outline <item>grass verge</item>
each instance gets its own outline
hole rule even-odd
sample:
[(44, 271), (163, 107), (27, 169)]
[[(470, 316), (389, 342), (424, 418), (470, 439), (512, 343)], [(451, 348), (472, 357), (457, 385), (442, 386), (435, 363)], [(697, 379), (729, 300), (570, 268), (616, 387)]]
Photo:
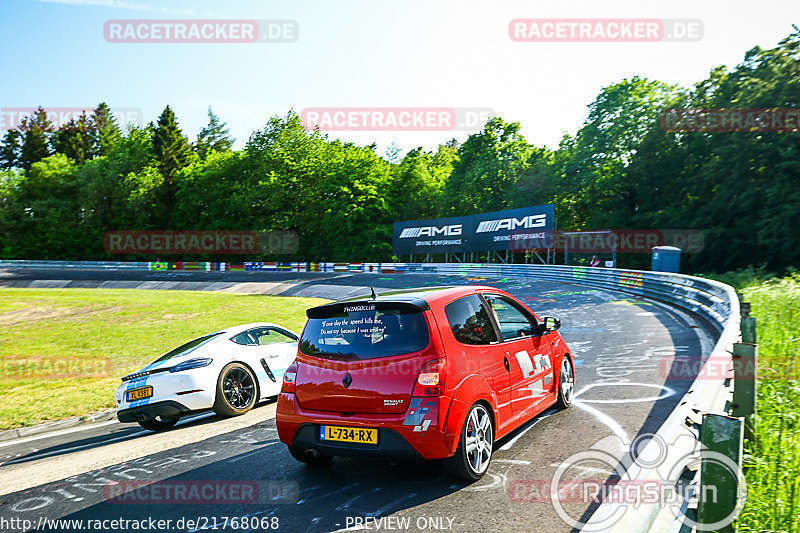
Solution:
[(745, 276), (746, 282), (738, 288), (752, 305), (752, 314), (757, 318), (757, 340), (759, 344), (759, 376), (754, 439), (745, 441), (744, 467), (748, 490), (747, 503), (737, 522), (737, 530), (744, 532), (800, 532), (800, 384), (798, 380), (798, 353), (800, 346), (800, 275), (794, 274), (790, 277), (765, 281)]
[(263, 321), (278, 323), (296, 331), (301, 330), (305, 322), (304, 310), (323, 301), (318, 299), (234, 294), (214, 292), (94, 289), (0, 289), (0, 430), (82, 415), (114, 406), (113, 393), (121, 376), (137, 369), (179, 344), (202, 334), (238, 324)]

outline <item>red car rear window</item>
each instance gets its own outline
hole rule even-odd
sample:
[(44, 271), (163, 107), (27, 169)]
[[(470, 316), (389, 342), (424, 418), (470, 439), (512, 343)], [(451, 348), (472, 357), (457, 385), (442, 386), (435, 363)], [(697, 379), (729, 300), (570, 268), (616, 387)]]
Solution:
[(381, 309), (361, 310), (356, 306), (352, 311), (332, 313), (328, 318), (309, 318), (299, 344), (299, 350), (304, 354), (327, 359), (340, 360), (363, 360), (412, 353), (422, 350), (428, 345), (430, 336), (426, 322), (422, 312), (406, 308), (396, 309), (387, 309), (383, 305)]

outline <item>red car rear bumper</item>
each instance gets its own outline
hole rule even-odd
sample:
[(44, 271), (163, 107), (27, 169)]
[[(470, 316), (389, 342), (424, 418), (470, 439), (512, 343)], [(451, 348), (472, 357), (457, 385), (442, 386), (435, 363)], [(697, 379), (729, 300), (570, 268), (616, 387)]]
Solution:
[[(447, 445), (440, 423), (444, 417), (440, 415), (440, 398), (413, 398), (406, 413), (396, 414), (374, 414), (358, 413), (348, 416), (334, 412), (306, 410), (301, 407), (294, 394), (282, 393), (278, 397), (276, 424), (280, 440), (288, 445), (317, 449), (326, 455), (357, 455), (435, 459), (448, 457), (453, 454)], [(320, 425), (330, 425), (357, 428), (378, 428), (378, 445), (349, 443), (320, 439)]]

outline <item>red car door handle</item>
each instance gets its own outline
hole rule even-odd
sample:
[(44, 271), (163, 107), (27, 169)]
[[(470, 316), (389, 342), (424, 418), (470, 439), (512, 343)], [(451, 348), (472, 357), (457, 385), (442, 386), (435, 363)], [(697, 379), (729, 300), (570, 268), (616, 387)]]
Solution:
[(509, 361), (507, 357), (504, 357), (504, 366), (507, 371), (510, 371), (510, 366)]

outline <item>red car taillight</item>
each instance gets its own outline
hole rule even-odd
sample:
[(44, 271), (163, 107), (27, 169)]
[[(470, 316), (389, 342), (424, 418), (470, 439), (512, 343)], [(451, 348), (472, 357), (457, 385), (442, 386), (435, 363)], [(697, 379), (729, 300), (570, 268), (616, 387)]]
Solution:
[(438, 396), (442, 394), (444, 383), (444, 371), (445, 359), (436, 359), (426, 362), (421, 368), (417, 379), (415, 383), (413, 394), (414, 397), (427, 396)]
[(287, 369), (284, 374), (281, 389), (281, 393), (295, 393), (295, 383), (297, 371), (297, 363), (292, 363)]

